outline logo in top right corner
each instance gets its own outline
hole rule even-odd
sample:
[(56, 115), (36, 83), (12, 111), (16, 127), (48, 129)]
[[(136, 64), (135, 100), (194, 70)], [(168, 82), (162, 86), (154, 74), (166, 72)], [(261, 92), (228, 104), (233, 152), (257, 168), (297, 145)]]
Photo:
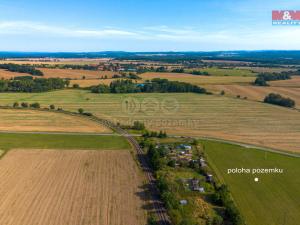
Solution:
[(300, 10), (273, 10), (272, 13), (272, 25), (300, 25)]

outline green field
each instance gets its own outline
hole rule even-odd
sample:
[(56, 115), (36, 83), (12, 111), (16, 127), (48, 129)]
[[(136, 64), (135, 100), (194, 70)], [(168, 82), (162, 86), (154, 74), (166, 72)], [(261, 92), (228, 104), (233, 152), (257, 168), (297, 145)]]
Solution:
[(127, 150), (131, 149), (130, 145), (123, 137), (117, 136), (108, 136), (88, 135), (48, 134), (20, 134), (0, 133), (0, 150), (21, 149), (46, 149), (77, 150), (75, 149), (84, 150)]
[[(248, 225), (294, 225), (299, 224), (300, 218), (300, 178), (300, 158), (296, 158), (274, 153), (267, 152), (260, 150), (247, 148), (234, 145), (210, 141), (202, 141), (205, 147), (205, 152), (208, 157), (209, 162), (216, 172), (218, 177), (228, 185), (233, 197), (246, 221)], [(275, 168), (276, 167), (284, 170), (283, 174), (266, 174), (262, 175), (242, 174), (227, 174), (227, 169), (234, 168)], [(254, 177), (258, 177), (260, 182), (254, 182)]]
[[(23, 102), (39, 102), (43, 108), (53, 104), (66, 110), (77, 111), (80, 107), (86, 111), (91, 112), (97, 116), (126, 124), (132, 124), (134, 120), (140, 120), (144, 121), (149, 129), (165, 130), (170, 134), (190, 136), (206, 136), (276, 148), (284, 150), (296, 151), (300, 151), (300, 114), (295, 110), (285, 108), (257, 102), (221, 96), (193, 94), (194, 93), (172, 93), (130, 94), (95, 94), (82, 90), (63, 90), (44, 93), (4, 93), (0, 94), (0, 105), (12, 105), (14, 101)], [(133, 113), (129, 113), (123, 106), (126, 101), (132, 101), (133, 98), (136, 103)], [(178, 107), (172, 110), (173, 99)], [(171, 106), (168, 110), (168, 101), (171, 102)]]

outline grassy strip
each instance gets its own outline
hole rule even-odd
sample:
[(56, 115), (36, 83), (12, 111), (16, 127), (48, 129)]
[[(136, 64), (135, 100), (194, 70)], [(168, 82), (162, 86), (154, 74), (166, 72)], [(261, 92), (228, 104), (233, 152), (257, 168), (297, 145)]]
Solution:
[(30, 149), (55, 149), (68, 150), (74, 149), (99, 150), (103, 149), (108, 150), (127, 150), (131, 149), (130, 145), (123, 137), (117, 136), (107, 136), (85, 135), (78, 135), (56, 134), (8, 134), (0, 134), (0, 149), (5, 150), (17, 148)]

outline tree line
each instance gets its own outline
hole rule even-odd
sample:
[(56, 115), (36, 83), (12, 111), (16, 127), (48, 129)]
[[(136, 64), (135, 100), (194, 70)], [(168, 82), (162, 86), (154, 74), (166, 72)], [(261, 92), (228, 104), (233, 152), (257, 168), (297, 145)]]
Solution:
[(0, 69), (4, 69), (11, 72), (25, 73), (30, 74), (34, 76), (43, 76), (43, 72), (39, 70), (35, 69), (36, 68), (30, 65), (21, 65), (9, 63), (10, 64), (0, 64)]
[(117, 80), (112, 82), (109, 86), (102, 84), (95, 86), (90, 87), (91, 93), (140, 93), (138, 92), (153, 93), (155, 92), (160, 93), (172, 93), (179, 92), (181, 93), (186, 92), (203, 93), (207, 93), (205, 89), (198, 86), (183, 82), (175, 81), (170, 81), (166, 79), (155, 78), (142, 84), (138, 84), (131, 81), (133, 80)]
[(258, 74), (256, 80), (254, 81), (254, 85), (259, 86), (268, 86), (268, 81), (280, 80), (284, 80), (291, 79), (291, 75), (295, 74), (294, 73), (293, 71), (289, 72), (273, 73), (262, 73)]
[(68, 86), (69, 82), (68, 80), (64, 80), (60, 78), (50, 78), (46, 79), (44, 78), (40, 78), (32, 79), (31, 77), (27, 79), (7, 80), (0, 80), (0, 92), (42, 92), (59, 89), (63, 89), (64, 87)]

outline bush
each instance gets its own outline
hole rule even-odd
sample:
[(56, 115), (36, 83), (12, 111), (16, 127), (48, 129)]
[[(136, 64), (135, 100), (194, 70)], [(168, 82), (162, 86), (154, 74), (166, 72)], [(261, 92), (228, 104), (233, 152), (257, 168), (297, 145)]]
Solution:
[(22, 102), (21, 105), (23, 108), (28, 108), (28, 103), (24, 102)]
[(84, 109), (80, 108), (79, 107), (78, 112), (79, 114), (83, 114), (84, 113)]
[(265, 97), (264, 102), (266, 103), (282, 106), (286, 107), (290, 107), (291, 108), (295, 106), (295, 101), (289, 98), (282, 97), (280, 94), (271, 93)]
[(73, 84), (73, 88), (77, 88), (76, 89), (80, 88), (79, 84)]
[(40, 108), (40, 104), (38, 103), (33, 103), (29, 105), (31, 106), (29, 107), (34, 108)]
[(16, 101), (13, 105), (14, 109), (15, 108), (19, 107), (19, 103), (17, 102)]
[(52, 110), (56, 109), (54, 108), (56, 107), (52, 104), (48, 107)]

